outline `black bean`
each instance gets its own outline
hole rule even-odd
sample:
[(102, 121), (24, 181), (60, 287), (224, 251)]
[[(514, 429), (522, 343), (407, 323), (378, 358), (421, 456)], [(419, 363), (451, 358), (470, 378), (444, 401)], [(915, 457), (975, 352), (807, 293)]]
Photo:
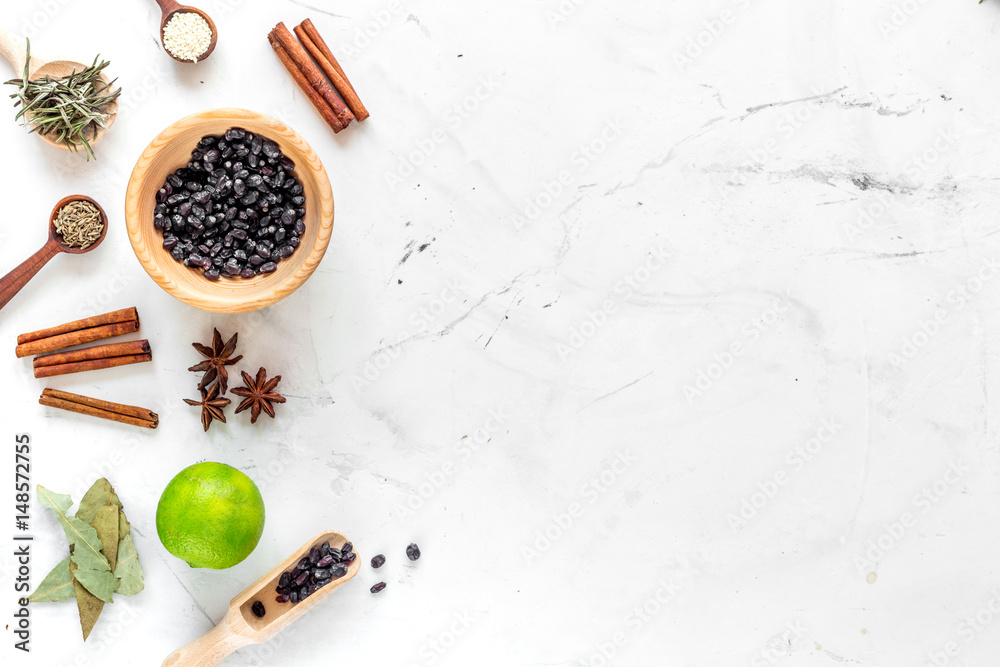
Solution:
[(386, 562), (385, 555), (379, 554), (371, 558), (371, 566), (376, 569), (381, 567)]
[[(155, 196), (154, 227), (164, 234), (164, 246), (176, 260), (194, 268), (202, 269), (208, 279), (218, 279), (222, 274), (247, 278), (276, 270), (278, 263), (293, 254), (305, 229), (296, 224), (304, 214), (303, 187), (293, 173), (294, 162), (284, 156), (276, 142), (248, 133), (241, 128), (230, 128), (221, 136), (204, 136), (191, 153), (189, 163), (169, 174)], [(233, 249), (241, 250), (244, 257), (235, 257)], [(247, 266), (254, 256), (261, 260)], [(174, 239), (168, 242), (167, 233)]]
[(386, 582), (379, 582), (371, 587), (370, 592), (373, 594), (379, 593), (386, 588)]
[(340, 548), (341, 552), (345, 553), (345, 554), (350, 552), (353, 551), (353, 545), (351, 542), (347, 542)]
[(309, 568), (311, 564), (309, 560), (308, 556), (301, 558), (298, 562), (296, 567), (301, 570), (305, 570)]
[(260, 601), (255, 601), (251, 608), (253, 614), (258, 618), (263, 618), (266, 612), (263, 603)]
[(295, 586), (301, 586), (307, 581), (309, 574), (308, 572), (303, 572), (294, 580)]
[(334, 563), (334, 559), (328, 552), (327, 555), (321, 556), (321, 558), (317, 561), (316, 566), (319, 568), (325, 568), (329, 566)]
[(333, 578), (339, 578), (346, 575), (348, 568), (347, 564), (342, 562), (340, 563), (336, 563), (330, 567)]
[(419, 559), (421, 554), (419, 548), (415, 543), (411, 543), (406, 549), (406, 555), (411, 561), (415, 561)]
[(299, 600), (298, 593), (294, 591), (289, 595), (289, 601), (293, 604), (297, 604)]
[(305, 233), (306, 229), (304, 222), (302, 220), (298, 220), (295, 224), (294, 229), (295, 235), (301, 237)]
[(327, 568), (317, 568), (313, 573), (314, 578), (318, 581), (324, 581), (329, 580), (332, 576), (332, 571)]
[(289, 599), (288, 595), (284, 594), (280, 594), (275, 597), (276, 602), (280, 603), (284, 603), (289, 601)]
[(308, 586), (302, 586), (299, 590), (299, 597), (300, 601), (305, 599), (310, 593), (307, 587)]

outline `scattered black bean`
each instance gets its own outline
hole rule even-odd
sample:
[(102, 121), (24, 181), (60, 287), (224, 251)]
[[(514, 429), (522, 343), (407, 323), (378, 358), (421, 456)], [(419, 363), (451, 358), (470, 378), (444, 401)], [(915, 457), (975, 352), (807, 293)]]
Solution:
[(246, 279), (276, 271), (278, 263), (294, 254), (305, 231), (304, 189), (294, 173), (294, 162), (282, 154), (278, 144), (240, 128), (230, 128), (221, 136), (204, 136), (191, 154), (189, 164), (170, 174), (155, 196), (154, 227), (163, 234), (163, 246), (175, 260), (203, 272), (206, 278), (216, 281), (221, 277)]
[(406, 549), (406, 555), (411, 561), (415, 561), (419, 559), (421, 554), (419, 548), (415, 543), (411, 543)]
[(386, 561), (385, 556), (381, 554), (379, 554), (371, 558), (371, 566), (376, 569), (381, 567)]
[(386, 582), (379, 582), (372, 586), (370, 590), (373, 595), (380, 592), (386, 588)]
[(252, 611), (255, 616), (259, 618), (263, 618), (266, 612), (263, 603), (260, 601), (256, 601), (252, 606)]

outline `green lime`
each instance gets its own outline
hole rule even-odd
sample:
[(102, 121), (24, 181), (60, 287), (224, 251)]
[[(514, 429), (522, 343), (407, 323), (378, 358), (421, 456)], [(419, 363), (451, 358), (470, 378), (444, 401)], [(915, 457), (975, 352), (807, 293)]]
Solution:
[(260, 491), (252, 480), (242, 472), (226, 464), (206, 462), (189, 466), (176, 475), (165, 488), (158, 503), (156, 515), (157, 532), (164, 547), (173, 555), (183, 560), (193, 567), (224, 569), (238, 564), (253, 552), (262, 534), (265, 520), (265, 509)]

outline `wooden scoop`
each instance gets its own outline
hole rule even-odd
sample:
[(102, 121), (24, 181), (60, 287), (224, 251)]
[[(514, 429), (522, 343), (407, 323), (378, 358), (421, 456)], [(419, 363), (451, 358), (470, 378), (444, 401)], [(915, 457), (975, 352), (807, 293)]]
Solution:
[[(212, 32), (212, 36), (210, 44), (206, 51), (193, 62), (201, 62), (209, 57), (215, 49), (217, 42), (217, 30), (214, 22), (208, 14), (202, 10), (194, 7), (179, 4), (176, 0), (155, 0), (161, 9), (162, 15), (160, 30), (161, 44), (163, 44), (163, 31), (169, 21), (175, 14), (182, 13), (194, 13), (202, 17), (208, 24)], [(192, 61), (179, 59), (171, 53), (164, 44), (164, 51), (173, 58), (179, 62), (191, 64)]]
[[(92, 251), (100, 245), (106, 236), (108, 224), (107, 215), (99, 204), (89, 197), (81, 195), (71, 195), (60, 200), (54, 207), (50, 216), (48, 240), (42, 248), (9, 273), (0, 279), (0, 308), (4, 307), (38, 272), (50, 259), (60, 252), (77, 255)], [(89, 246), (85, 248), (67, 246), (56, 230), (55, 223), (58, 212), (64, 205), (77, 200), (87, 201), (94, 205), (100, 213), (103, 227), (100, 237)]]
[[(28, 76), (30, 81), (48, 76), (54, 80), (71, 74), (75, 71), (84, 71), (88, 66), (78, 62), (67, 60), (46, 60), (32, 54)], [(11, 64), (18, 78), (23, 76), (26, 58), (26, 45), (0, 28), (0, 52)], [(118, 101), (116, 100), (107, 106), (106, 112), (108, 116), (105, 122), (106, 127), (92, 128), (87, 139), (92, 146), (106, 135), (117, 117)], [(47, 143), (63, 150), (71, 150), (69, 145), (55, 141), (53, 136), (45, 135), (34, 133)], [(110, 86), (110, 82), (102, 71), (100, 78), (106, 86)]]
[[(311, 595), (304, 601), (296, 604), (275, 602), (275, 588), (282, 573), (292, 570), (302, 557), (308, 555), (311, 549), (329, 540), (331, 547), (339, 548), (349, 540), (339, 532), (329, 531), (319, 534), (279, 565), (234, 598), (224, 619), (212, 630), (173, 653), (162, 663), (162, 667), (214, 667), (239, 648), (254, 644), (265, 643), (319, 603), (321, 599), (352, 578), (360, 569), (361, 560), (360, 555), (351, 563), (345, 576), (331, 582)], [(260, 601), (265, 607), (265, 617), (257, 618), (251, 609), (255, 601)]]

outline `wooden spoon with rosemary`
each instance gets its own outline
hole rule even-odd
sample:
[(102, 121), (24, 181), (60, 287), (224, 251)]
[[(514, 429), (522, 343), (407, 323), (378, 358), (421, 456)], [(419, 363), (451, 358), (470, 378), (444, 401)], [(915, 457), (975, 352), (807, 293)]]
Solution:
[(68, 60), (44, 60), (30, 55), (30, 41), (24, 49), (7, 31), (0, 30), (0, 53), (9, 61), (21, 78), (5, 82), (17, 87), (18, 91), (9, 97), (16, 99), (15, 106), (19, 108), (15, 118), (48, 143), (61, 149), (76, 152), (82, 148), (89, 158), (94, 155), (93, 146), (104, 137), (116, 118), (120, 88), (115, 88), (102, 71), (109, 63), (96, 58), (91, 66)]

